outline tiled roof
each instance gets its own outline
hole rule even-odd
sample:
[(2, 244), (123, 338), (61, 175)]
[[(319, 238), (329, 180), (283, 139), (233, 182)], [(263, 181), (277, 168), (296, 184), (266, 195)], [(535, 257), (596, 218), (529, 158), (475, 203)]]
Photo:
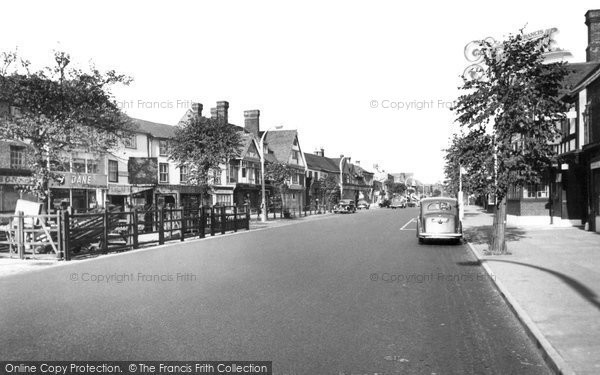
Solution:
[(275, 157), (279, 162), (283, 163), (287, 163), (290, 157), (292, 149), (293, 143), (297, 136), (297, 130), (280, 130), (276, 131), (269, 131), (265, 138), (265, 142), (267, 145), (269, 150), (272, 150)]
[(337, 166), (334, 161), (330, 158), (308, 153), (304, 154), (308, 169), (323, 171), (328, 172), (339, 172), (339, 163)]
[(571, 63), (567, 65), (567, 69), (569, 70), (569, 74), (565, 78), (563, 84), (563, 88), (561, 91), (561, 95), (571, 95), (575, 93), (571, 91), (574, 89), (600, 67), (600, 62), (585, 62), (583, 63)]
[(175, 126), (147, 121), (141, 119), (131, 118), (133, 123), (136, 128), (136, 131), (141, 133), (148, 134), (156, 138), (173, 138), (175, 134)]

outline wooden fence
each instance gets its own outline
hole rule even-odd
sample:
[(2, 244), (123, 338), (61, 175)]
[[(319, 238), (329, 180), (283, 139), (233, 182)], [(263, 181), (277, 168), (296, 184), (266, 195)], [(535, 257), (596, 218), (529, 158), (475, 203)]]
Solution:
[[(260, 216), (260, 210), (246, 206), (219, 206), (194, 209), (177, 208), (173, 209), (163, 208), (146, 210), (136, 209), (122, 212), (119, 208), (106, 209), (83, 213), (58, 212), (50, 215), (25, 215), (21, 212), (14, 214), (0, 214), (0, 251), (8, 249), (10, 255), (25, 259), (27, 255), (50, 254), (60, 259), (69, 260), (74, 256), (97, 253), (125, 251), (155, 244), (160, 245), (172, 240), (184, 241), (190, 238), (199, 238), (243, 230), (249, 230), (251, 216), (255, 214), (257, 220)], [(301, 208), (269, 208), (267, 213), (269, 219), (300, 217), (331, 212), (331, 207), (310, 205)]]

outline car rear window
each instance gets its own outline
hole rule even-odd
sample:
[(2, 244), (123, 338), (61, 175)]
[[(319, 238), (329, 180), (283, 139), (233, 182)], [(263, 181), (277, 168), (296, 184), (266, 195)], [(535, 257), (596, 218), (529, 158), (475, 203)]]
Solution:
[(432, 202), (428, 204), (427, 203), (426, 210), (429, 211), (446, 211), (450, 212), (454, 210), (454, 206), (455, 205), (450, 202), (444, 201), (440, 201), (436, 202)]

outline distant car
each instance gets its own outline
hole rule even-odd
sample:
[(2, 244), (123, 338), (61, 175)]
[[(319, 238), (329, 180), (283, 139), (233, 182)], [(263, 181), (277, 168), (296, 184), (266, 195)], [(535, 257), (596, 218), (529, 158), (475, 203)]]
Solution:
[(334, 206), (334, 213), (355, 213), (356, 211), (356, 207), (354, 201), (350, 199), (342, 199), (344, 200), (340, 200), (338, 204)]
[(379, 207), (384, 208), (390, 207), (391, 201), (388, 199), (384, 199), (379, 203)]
[(356, 204), (357, 209), (367, 209), (367, 211), (370, 207), (370, 205), (366, 200), (362, 199), (358, 201), (357, 206)]
[(452, 239), (459, 243), (463, 236), (462, 229), (462, 223), (460, 222), (458, 200), (451, 198), (446, 198), (437, 197), (433, 198), (425, 198), (420, 203), (419, 215), (417, 219), (417, 236), (419, 243), (423, 243), (427, 239)]
[(406, 206), (406, 199), (403, 197), (396, 197), (392, 199), (390, 206), (392, 209), (401, 208), (405, 208)]

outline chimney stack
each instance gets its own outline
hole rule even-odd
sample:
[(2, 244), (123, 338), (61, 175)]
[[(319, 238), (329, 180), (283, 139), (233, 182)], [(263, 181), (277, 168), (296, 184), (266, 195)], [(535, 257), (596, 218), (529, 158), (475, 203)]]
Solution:
[(202, 116), (203, 105), (200, 103), (192, 103), (192, 107), (191, 108), (193, 113), (200, 117)]
[(217, 119), (222, 122), (227, 124), (228, 122), (228, 113), (229, 103), (226, 101), (218, 101), (217, 104)]
[(259, 120), (260, 114), (260, 110), (246, 110), (248, 111), (244, 111), (244, 117), (245, 121), (244, 126), (247, 131), (254, 134), (257, 138), (260, 130)]
[(211, 119), (216, 120), (218, 117), (217, 112), (217, 108), (211, 108), (210, 113), (211, 111)]
[(314, 154), (318, 156), (324, 157), (324, 150), (322, 147), (321, 149), (316, 150), (315, 149)]
[(588, 28), (588, 46), (586, 49), (586, 62), (600, 62), (600, 8), (595, 10), (588, 10), (585, 15), (586, 20), (585, 22)]

